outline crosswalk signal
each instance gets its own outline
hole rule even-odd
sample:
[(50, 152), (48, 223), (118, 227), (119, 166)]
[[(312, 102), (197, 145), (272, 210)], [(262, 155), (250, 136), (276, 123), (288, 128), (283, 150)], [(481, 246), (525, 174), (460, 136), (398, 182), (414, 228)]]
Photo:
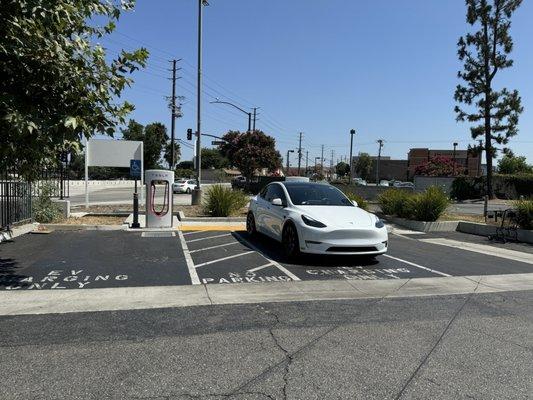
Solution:
[(187, 140), (192, 140), (192, 136), (193, 132), (191, 128), (190, 128), (188, 129), (187, 130)]

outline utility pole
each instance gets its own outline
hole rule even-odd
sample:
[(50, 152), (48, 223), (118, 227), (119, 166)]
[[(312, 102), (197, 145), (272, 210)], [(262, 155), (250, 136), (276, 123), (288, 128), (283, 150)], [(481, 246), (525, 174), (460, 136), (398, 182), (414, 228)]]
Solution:
[[(174, 170), (175, 164), (176, 163), (175, 156), (175, 120), (177, 117), (181, 117), (181, 103), (178, 107), (176, 104), (176, 80), (181, 78), (176, 76), (176, 71), (182, 68), (177, 68), (177, 62), (181, 60), (171, 60), (172, 64), (172, 95), (170, 100), (171, 120), (171, 161), (169, 167), (170, 170)], [(179, 99), (182, 99), (181, 95)]]
[(379, 170), (380, 166), (381, 150), (383, 146), (384, 141), (381, 139), (380, 139), (376, 141), (379, 144), (378, 155), (376, 173), (376, 185), (379, 185)]
[(321, 175), (324, 176), (324, 167), (323, 169), (324, 163), (324, 146), (322, 143), (321, 148)]
[(333, 173), (334, 159), (334, 150), (331, 150), (330, 168), (330, 172), (329, 170), (330, 176), (330, 180), (332, 180)]
[(353, 138), (356, 132), (355, 129), (351, 129), (350, 132), (350, 150), (349, 169), (349, 179), (350, 177), (349, 185), (352, 184), (353, 180)]
[(308, 173), (308, 165), (309, 159), (308, 154), (309, 156), (309, 152), (307, 149), (306, 154), (306, 163), (305, 174), (307, 177)]
[(301, 131), (299, 134), (299, 138), (298, 157), (298, 176), (300, 176), (301, 165), (302, 153), (302, 137), (303, 133)]
[(196, 187), (193, 192), (192, 197), (192, 205), (197, 205), (201, 204), (201, 125), (201, 97), (202, 75), (202, 19), (203, 7), (210, 4), (205, 0), (198, 0), (198, 28), (197, 71), (197, 120), (196, 143), (196, 179), (197, 177)]

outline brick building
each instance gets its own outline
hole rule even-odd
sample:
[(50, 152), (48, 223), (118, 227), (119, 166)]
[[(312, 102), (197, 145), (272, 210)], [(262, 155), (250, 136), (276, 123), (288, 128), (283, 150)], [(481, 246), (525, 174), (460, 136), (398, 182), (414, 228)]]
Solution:
[(454, 150), (433, 150), (426, 148), (412, 148), (408, 154), (408, 169), (409, 177), (412, 178), (415, 174), (416, 167), (425, 163), (434, 157), (441, 156), (448, 157), (455, 160), (455, 161), (464, 171), (465, 175), (472, 176), (481, 176), (481, 168), (479, 155), (473, 154), (467, 150), (456, 150), (454, 155)]

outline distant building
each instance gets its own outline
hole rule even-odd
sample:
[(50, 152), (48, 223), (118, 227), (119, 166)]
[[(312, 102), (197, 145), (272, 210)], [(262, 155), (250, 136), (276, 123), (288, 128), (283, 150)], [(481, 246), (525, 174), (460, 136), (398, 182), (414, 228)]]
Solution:
[[(404, 181), (408, 179), (408, 160), (395, 160), (388, 156), (381, 156), (379, 167), (379, 180), (397, 180)], [(375, 182), (376, 178), (377, 166), (378, 161), (376, 156), (370, 156), (372, 163), (369, 176), (368, 181)], [(355, 166), (360, 156), (354, 156), (353, 161), (354, 177), (359, 177), (355, 170)]]
[(454, 155), (454, 150), (433, 150), (426, 148), (411, 148), (408, 154), (408, 167), (409, 177), (414, 177), (417, 166), (425, 164), (431, 159), (438, 156), (448, 157), (455, 160), (455, 161), (463, 170), (466, 176), (479, 176), (482, 174), (479, 155), (473, 153), (467, 150), (456, 150)]

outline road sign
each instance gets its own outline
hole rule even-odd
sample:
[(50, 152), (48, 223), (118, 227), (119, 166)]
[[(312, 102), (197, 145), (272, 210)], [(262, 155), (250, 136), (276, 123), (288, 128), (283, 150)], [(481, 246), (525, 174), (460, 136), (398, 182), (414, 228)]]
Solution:
[(130, 160), (130, 176), (135, 179), (140, 179), (141, 177), (141, 160), (137, 160), (134, 159)]
[(225, 141), (212, 141), (211, 144), (214, 145), (222, 145), (226, 143)]

